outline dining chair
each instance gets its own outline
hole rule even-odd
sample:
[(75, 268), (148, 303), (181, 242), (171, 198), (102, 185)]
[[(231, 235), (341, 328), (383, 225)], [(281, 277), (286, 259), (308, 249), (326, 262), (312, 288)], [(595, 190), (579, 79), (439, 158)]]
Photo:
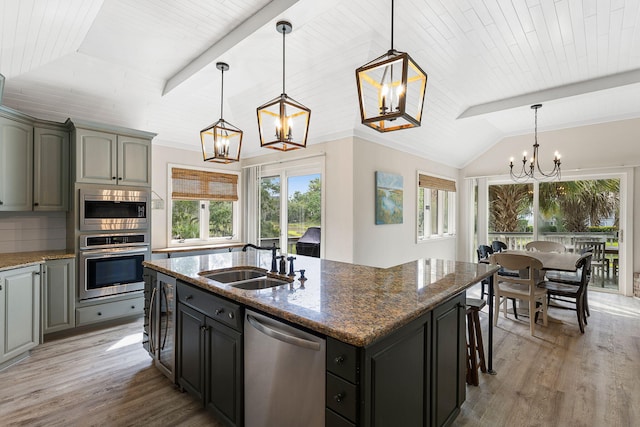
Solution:
[(498, 253), (508, 249), (508, 248), (507, 244), (501, 241), (495, 240), (496, 241), (492, 241), (491, 246), (493, 250), (494, 253)]
[[(591, 273), (591, 269), (592, 253), (588, 252), (580, 257), (575, 264), (576, 269), (580, 271), (580, 281), (571, 283), (548, 280), (542, 282), (537, 286), (546, 289), (548, 307), (553, 307), (567, 309), (572, 309), (576, 311), (579, 326), (581, 333), (584, 333), (584, 327), (587, 323), (586, 314), (586, 298), (588, 285)], [(575, 304), (575, 308), (557, 305), (550, 305), (551, 300), (571, 303)]]
[(602, 241), (575, 241), (575, 247), (577, 251), (589, 250), (593, 254), (591, 263), (592, 269), (598, 269), (600, 272), (599, 276), (602, 278), (602, 286), (604, 286), (605, 273), (608, 278), (610, 274), (610, 268), (609, 259), (605, 255), (606, 242)]
[(566, 252), (566, 247), (562, 243), (550, 241), (532, 241), (525, 244), (525, 249), (530, 251), (534, 250), (542, 252), (557, 252), (562, 253)]
[(538, 260), (525, 254), (501, 253), (493, 254), (490, 258), (492, 264), (497, 264), (506, 269), (520, 271), (520, 277), (504, 276), (494, 272), (494, 288), (495, 298), (494, 325), (497, 325), (499, 308), (500, 304), (503, 303), (503, 309), (504, 317), (507, 318), (507, 298), (513, 298), (527, 301), (529, 306), (530, 328), (531, 335), (534, 335), (537, 313), (542, 313), (543, 321), (543, 325), (547, 327), (547, 292), (545, 288), (537, 286), (543, 276), (541, 271), (542, 263)]
[[(570, 271), (546, 270), (545, 276), (548, 281), (557, 282), (570, 285), (579, 286), (583, 272), (583, 267), (577, 266), (579, 259), (576, 264), (576, 271)], [(586, 317), (590, 317), (590, 313), (588, 301), (588, 285), (585, 287), (583, 301), (584, 299), (583, 307), (585, 315), (584, 319), (586, 325)], [(585, 254), (590, 253), (591, 247), (584, 247), (579, 250), (580, 254), (584, 256)], [(588, 269), (588, 282), (591, 280), (591, 269), (592, 263), (590, 259)]]

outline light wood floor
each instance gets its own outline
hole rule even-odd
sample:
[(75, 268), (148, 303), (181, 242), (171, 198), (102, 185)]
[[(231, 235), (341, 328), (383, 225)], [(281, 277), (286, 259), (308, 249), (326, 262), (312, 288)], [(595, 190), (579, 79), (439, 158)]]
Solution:
[[(574, 312), (551, 309), (549, 327), (537, 326), (535, 337), (531, 337), (527, 320), (500, 319), (495, 331), (494, 376), (481, 374), (479, 387), (467, 386), (467, 399), (454, 425), (463, 426), (640, 426), (640, 300), (611, 294), (590, 292), (591, 316), (584, 335), (580, 334)], [(30, 357), (0, 373), (0, 425), (51, 426), (194, 426), (220, 425), (188, 395), (180, 392), (154, 367), (140, 344), (141, 320), (127, 324), (48, 342), (36, 348)], [(481, 315), (486, 340), (487, 314)], [(131, 343), (122, 342), (128, 336)]]

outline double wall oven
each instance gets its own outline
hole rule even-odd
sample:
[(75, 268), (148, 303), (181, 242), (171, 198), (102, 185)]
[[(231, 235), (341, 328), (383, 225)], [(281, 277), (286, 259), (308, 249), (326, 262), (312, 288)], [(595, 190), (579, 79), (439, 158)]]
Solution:
[(149, 191), (145, 189), (137, 190), (111, 189), (80, 189), (79, 248), (79, 287), (78, 294), (80, 300), (89, 300), (144, 290), (143, 268), (142, 262), (150, 258), (149, 215)]

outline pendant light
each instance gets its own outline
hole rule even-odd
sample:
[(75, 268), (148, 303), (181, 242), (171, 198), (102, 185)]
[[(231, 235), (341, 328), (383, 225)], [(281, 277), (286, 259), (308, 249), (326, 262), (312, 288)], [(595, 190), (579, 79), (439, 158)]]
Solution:
[(223, 96), (224, 86), (224, 72), (229, 70), (229, 65), (223, 62), (218, 62), (215, 67), (220, 70), (222, 75), (221, 84), (220, 119), (204, 129), (200, 133), (204, 161), (226, 164), (239, 161), (243, 134), (243, 131), (234, 126), (223, 119), (223, 104), (224, 100)]
[(381, 56), (356, 69), (356, 76), (360, 110), (362, 123), (380, 132), (392, 131), (421, 126), (421, 121), (427, 81), (427, 75), (413, 60), (407, 53), (396, 51), (393, 47), (394, 1), (391, 0), (391, 49)]
[[(548, 172), (544, 172), (539, 165), (539, 146), (537, 138), (537, 119), (538, 109), (542, 107), (542, 104), (535, 104), (530, 107), (535, 110), (535, 124), (533, 154), (531, 158), (527, 159), (527, 152), (523, 152), (522, 167), (520, 172), (516, 174), (513, 170), (514, 164), (513, 165), (514, 158), (512, 157), (509, 165), (511, 178), (515, 181), (526, 181), (529, 179), (553, 179), (557, 177), (558, 181), (561, 177), (561, 166), (560, 155), (556, 150), (554, 157), (554, 166), (552, 170)], [(527, 167), (527, 161), (529, 160), (529, 164)]]
[(276, 25), (276, 30), (283, 35), (282, 94), (257, 108), (257, 114), (261, 147), (269, 148), (281, 151), (288, 151), (306, 147), (311, 110), (288, 96), (285, 90), (285, 35), (292, 31), (292, 24), (286, 21), (279, 21)]

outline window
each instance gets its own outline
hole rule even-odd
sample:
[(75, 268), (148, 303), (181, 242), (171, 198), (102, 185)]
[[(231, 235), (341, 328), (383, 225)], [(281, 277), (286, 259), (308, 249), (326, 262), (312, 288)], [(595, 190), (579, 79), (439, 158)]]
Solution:
[(455, 235), (455, 181), (418, 173), (418, 186), (417, 233), (418, 241), (439, 237), (450, 236)]
[(263, 166), (259, 183), (260, 196), (259, 201), (259, 219), (258, 244), (262, 246), (270, 246), (274, 244), (281, 248), (281, 253), (296, 254), (296, 243), (310, 227), (322, 227), (323, 198), (322, 183), (324, 164), (324, 159), (307, 159)]
[(238, 175), (231, 173), (222, 173), (199, 169), (189, 169), (177, 167), (170, 167), (171, 218), (170, 243), (175, 244), (203, 244), (232, 239), (238, 235), (238, 197), (237, 193), (238, 183)]

